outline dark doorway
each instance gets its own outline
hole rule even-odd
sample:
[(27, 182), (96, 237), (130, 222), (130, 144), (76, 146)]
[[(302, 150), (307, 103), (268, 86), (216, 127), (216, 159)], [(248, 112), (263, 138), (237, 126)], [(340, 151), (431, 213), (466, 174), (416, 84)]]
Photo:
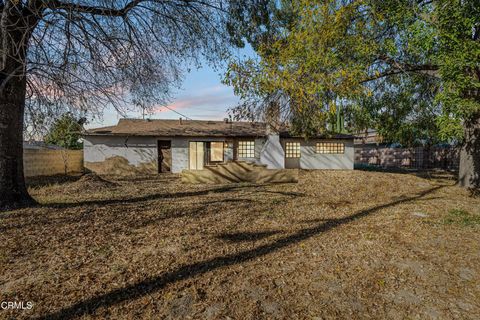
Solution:
[(158, 172), (160, 173), (167, 172), (171, 172), (171, 164), (172, 160), (171, 153), (171, 141), (161, 140), (159, 140), (157, 145), (158, 155)]

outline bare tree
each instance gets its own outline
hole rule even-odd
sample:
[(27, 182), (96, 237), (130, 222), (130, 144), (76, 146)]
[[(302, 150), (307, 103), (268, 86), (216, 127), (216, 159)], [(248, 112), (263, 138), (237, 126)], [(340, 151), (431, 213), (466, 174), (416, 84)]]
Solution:
[[(160, 103), (169, 97), (170, 88), (179, 83), (182, 74), (181, 63), (187, 61), (198, 65), (200, 56), (212, 60), (220, 59), (226, 54), (232, 30), (232, 7), (237, 16), (245, 20), (238, 8), (247, 7), (247, 2), (231, 0), (16, 0), (2, 0), (0, 4), (0, 175), (0, 207), (14, 207), (35, 203), (26, 191), (23, 172), (22, 132), (25, 126), (39, 125), (67, 109), (85, 114), (96, 115), (107, 105), (113, 106), (120, 112), (141, 101), (145, 104)], [(25, 111), (29, 122), (24, 124)], [(251, 0), (251, 10), (257, 1)]]

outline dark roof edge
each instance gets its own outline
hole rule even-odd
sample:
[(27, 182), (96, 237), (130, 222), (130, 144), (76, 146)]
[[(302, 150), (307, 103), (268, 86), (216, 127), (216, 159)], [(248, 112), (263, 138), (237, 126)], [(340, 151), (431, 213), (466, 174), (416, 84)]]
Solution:
[(265, 137), (268, 135), (244, 134), (221, 135), (179, 135), (152, 134), (120, 133), (90, 133), (86, 132), (81, 134), (83, 136), (121, 136), (126, 137), (124, 136), (133, 137), (133, 136), (140, 137), (169, 137), (176, 138), (174, 137), (183, 138), (208, 137), (219, 137), (219, 138), (223, 137), (227, 138), (242, 137)]
[[(151, 134), (113, 133), (90, 133), (86, 132), (81, 134), (84, 136), (104, 136), (137, 137), (169, 137), (176, 138), (174, 137), (183, 138), (208, 137), (216, 137), (220, 138), (222, 137), (226, 138), (245, 137), (267, 137), (268, 134), (261, 135), (251, 134), (243, 134), (221, 135), (173, 135)], [(348, 140), (358, 138), (353, 135), (334, 135), (332, 136), (315, 136), (307, 138), (309, 139), (327, 139), (344, 140)], [(280, 138), (301, 139), (305, 139), (305, 137), (289, 135), (290, 134), (279, 134)]]
[(302, 139), (308, 140), (311, 139), (329, 139), (344, 140), (348, 140), (357, 138), (356, 136), (347, 134), (326, 135), (319, 135), (306, 138), (305, 137), (292, 135), (284, 132), (279, 134), (280, 138)]

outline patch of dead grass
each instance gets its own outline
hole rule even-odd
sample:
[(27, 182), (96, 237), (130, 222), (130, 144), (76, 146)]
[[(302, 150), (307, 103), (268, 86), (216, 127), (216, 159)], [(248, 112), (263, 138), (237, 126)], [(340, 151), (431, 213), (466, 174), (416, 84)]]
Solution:
[(78, 317), (89, 318), (173, 318), (232, 319), (349, 318), (452, 318), (475, 319), (480, 315), (480, 227), (476, 224), (444, 223), (454, 210), (464, 210), (470, 218), (480, 216), (480, 200), (468, 197), (468, 191), (455, 187), (450, 179), (417, 177), (407, 174), (353, 171), (303, 171), (297, 184), (255, 185), (251, 184), (207, 186), (182, 184), (176, 175), (166, 175), (145, 179), (103, 179), (108, 182), (100, 188), (93, 186), (100, 181), (74, 181), (34, 187), (30, 191), (44, 206), (0, 213), (0, 300), (34, 301), (33, 310), (17, 311), (0, 310), (0, 317), (23, 318), (39, 317), (65, 319)]

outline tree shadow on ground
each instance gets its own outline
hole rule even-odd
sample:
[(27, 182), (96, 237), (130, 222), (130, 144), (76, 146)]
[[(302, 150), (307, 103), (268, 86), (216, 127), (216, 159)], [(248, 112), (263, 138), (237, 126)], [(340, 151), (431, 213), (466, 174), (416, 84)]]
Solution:
[(88, 200), (68, 203), (61, 202), (55, 203), (47, 203), (42, 207), (55, 208), (67, 208), (83, 206), (94, 205), (100, 206), (104, 205), (125, 204), (156, 200), (163, 199), (173, 199), (206, 195), (213, 193), (221, 193), (248, 188), (252, 186), (222, 186), (217, 188), (200, 190), (196, 191), (192, 191), (169, 193), (159, 193), (151, 194), (143, 196), (135, 197), (120, 198), (110, 199)]
[(216, 237), (216, 238), (230, 242), (234, 242), (235, 243), (240, 242), (244, 242), (260, 240), (271, 236), (279, 233), (281, 231), (267, 231), (263, 232), (247, 232), (227, 233), (223, 233), (217, 236)]
[(27, 186), (32, 188), (43, 187), (51, 185), (61, 185), (78, 181), (82, 176), (83, 175), (80, 174), (76, 175), (59, 175), (45, 176), (27, 177), (26, 180), (26, 184)]
[(67, 203), (60, 202), (56, 203), (48, 203), (41, 206), (49, 208), (69, 208), (83, 206), (94, 205), (98, 206), (120, 204), (127, 204), (164, 199), (173, 199), (206, 195), (213, 193), (222, 193), (246, 189), (255, 188), (255, 192), (264, 192), (277, 194), (286, 196), (297, 197), (304, 196), (304, 193), (292, 192), (288, 192), (265, 190), (260, 190), (258, 185), (227, 185), (229, 186), (224, 186), (202, 190), (170, 193), (158, 193), (137, 197), (119, 198), (111, 199), (89, 200)]
[(287, 247), (333, 229), (337, 227), (354, 221), (372, 214), (380, 210), (400, 204), (414, 201), (445, 186), (437, 186), (413, 196), (403, 199), (394, 201), (357, 212), (349, 216), (320, 223), (310, 227), (302, 229), (292, 234), (276, 239), (271, 242), (252, 249), (246, 250), (240, 252), (217, 257), (181, 266), (176, 269), (155, 277), (148, 278), (144, 280), (82, 301), (52, 313), (36, 318), (39, 319), (69, 319), (95, 313), (97, 309), (110, 307), (123, 302), (139, 298), (143, 296), (151, 294), (160, 290), (169, 284), (184, 280), (213, 271), (220, 268), (238, 264), (249, 261)]
[[(214, 205), (220, 206), (225, 205), (234, 205), (238, 207), (246, 207), (251, 205), (255, 200), (243, 198), (236, 199), (225, 199), (201, 202), (196, 206), (192, 208), (183, 208), (180, 210), (178, 206), (165, 211), (161, 211), (157, 214), (141, 219), (134, 218), (129, 214), (129, 210), (126, 210), (125, 206), (120, 206), (116, 207), (108, 213), (117, 225), (120, 220), (126, 229), (136, 229), (146, 227), (149, 225), (159, 223), (167, 220), (181, 218), (196, 218), (208, 215), (207, 206)], [(66, 216), (56, 217), (52, 217), (44, 214), (36, 216), (39, 218), (27, 223), (15, 223), (0, 227), (0, 233), (9, 230), (26, 228), (33, 225), (44, 226), (55, 225), (56, 228), (61, 228), (66, 225), (79, 224), (95, 218), (91, 211), (86, 212), (74, 212), (70, 213)], [(139, 205), (135, 204), (138, 209)]]
[(428, 169), (415, 168), (399, 167), (385, 167), (374, 165), (356, 165), (355, 170), (359, 171), (387, 173), (404, 174), (414, 175), (421, 178), (429, 180), (443, 179), (448, 180), (452, 180), (456, 181), (458, 177), (458, 170), (452, 169), (434, 169), (436, 168)]

